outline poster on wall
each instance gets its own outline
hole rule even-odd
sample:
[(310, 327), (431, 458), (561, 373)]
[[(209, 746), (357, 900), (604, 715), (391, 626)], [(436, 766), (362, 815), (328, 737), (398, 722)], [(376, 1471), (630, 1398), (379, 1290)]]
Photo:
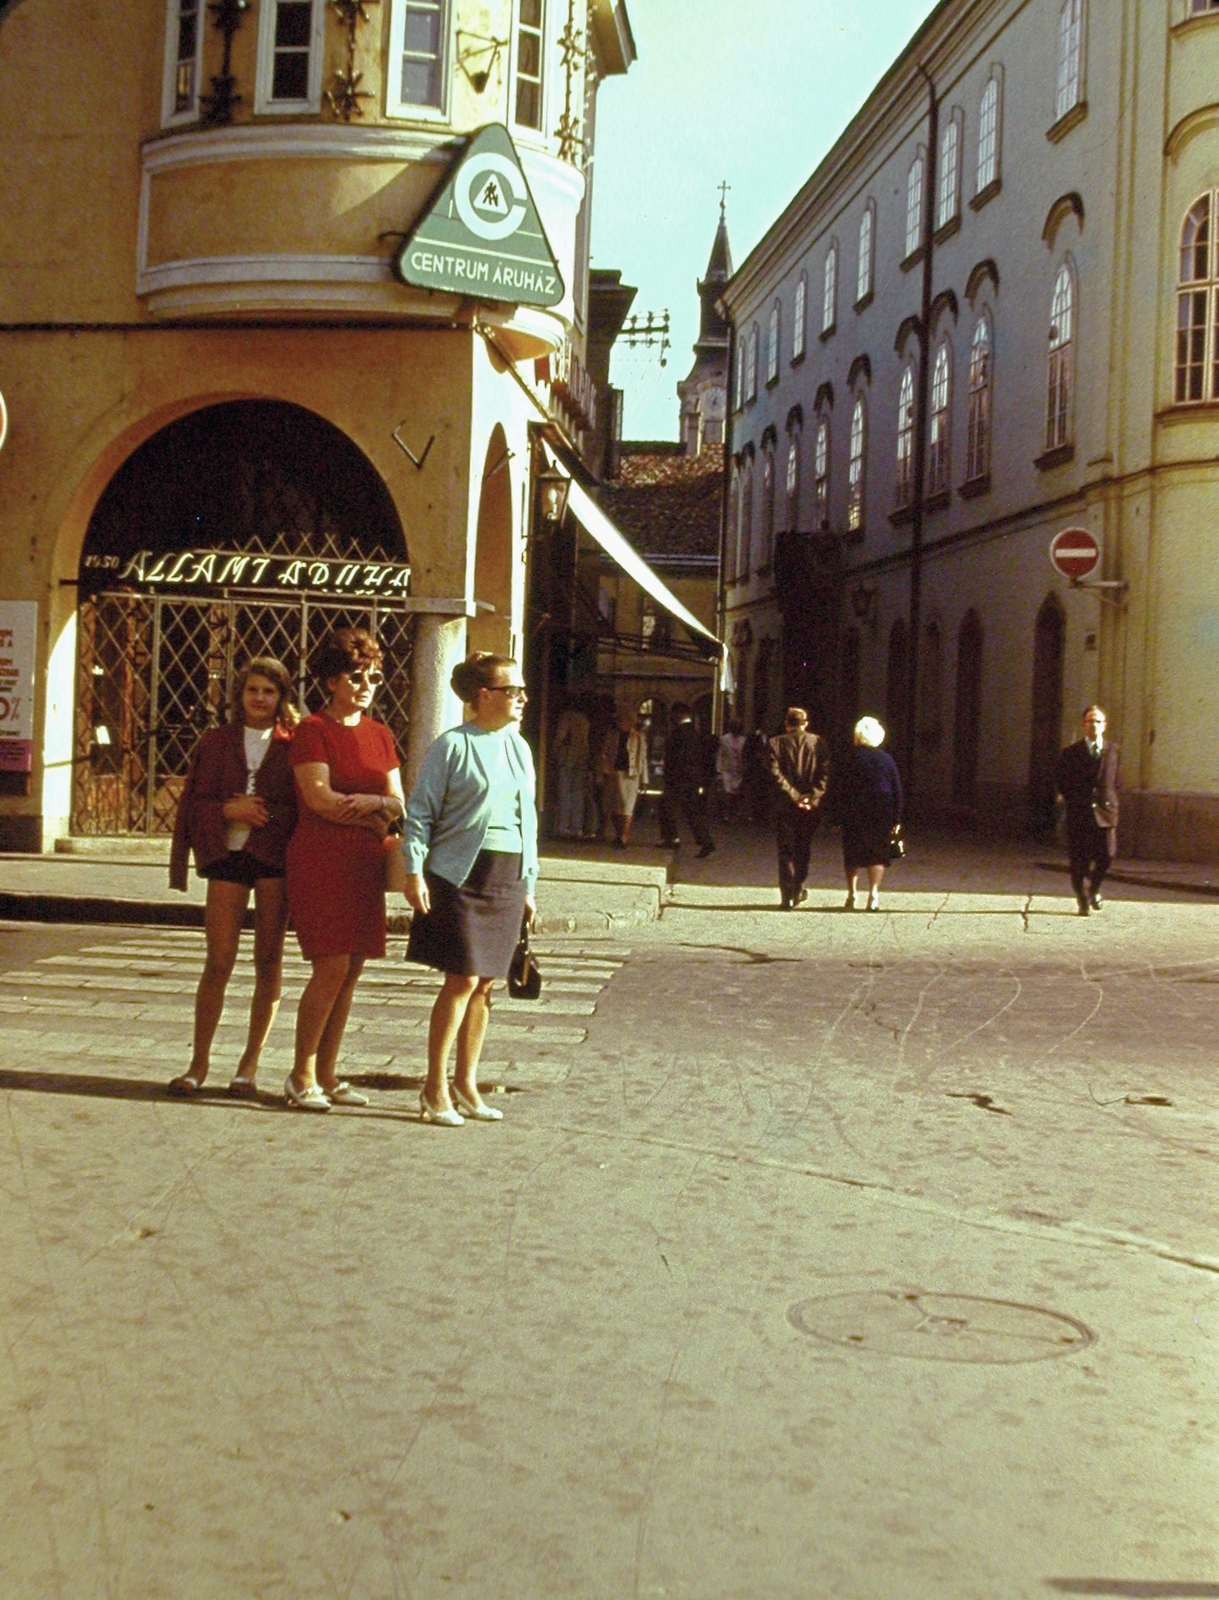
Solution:
[(36, 602), (0, 601), (0, 771), (29, 773), (33, 766), (33, 704), (38, 606)]

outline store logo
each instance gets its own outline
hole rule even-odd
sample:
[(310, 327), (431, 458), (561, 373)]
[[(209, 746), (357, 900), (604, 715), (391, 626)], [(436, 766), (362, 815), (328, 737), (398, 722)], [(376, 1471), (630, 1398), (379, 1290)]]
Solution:
[(526, 217), (527, 207), (514, 191), (514, 184), (520, 181), (520, 168), (502, 156), (487, 152), (466, 163), (455, 186), (454, 200), (459, 217), (475, 236), (491, 241), (500, 241), (514, 234)]

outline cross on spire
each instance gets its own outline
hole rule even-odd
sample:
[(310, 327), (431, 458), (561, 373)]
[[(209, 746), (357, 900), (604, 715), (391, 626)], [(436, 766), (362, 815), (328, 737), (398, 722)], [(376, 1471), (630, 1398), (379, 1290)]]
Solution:
[(718, 187), (720, 194), (720, 217), (723, 221), (725, 216), (726, 195), (729, 191), (731, 187), (725, 179)]

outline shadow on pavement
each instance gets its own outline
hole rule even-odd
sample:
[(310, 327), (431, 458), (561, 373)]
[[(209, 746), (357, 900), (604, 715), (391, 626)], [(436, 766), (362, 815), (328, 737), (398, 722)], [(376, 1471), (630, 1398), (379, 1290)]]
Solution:
[(1126, 1597), (1136, 1600), (1168, 1600), (1172, 1597), (1194, 1597), (1198, 1600), (1219, 1597), (1219, 1583), (1187, 1581), (1126, 1580), (1097, 1578), (1053, 1578), (1045, 1580), (1047, 1586), (1062, 1594)]

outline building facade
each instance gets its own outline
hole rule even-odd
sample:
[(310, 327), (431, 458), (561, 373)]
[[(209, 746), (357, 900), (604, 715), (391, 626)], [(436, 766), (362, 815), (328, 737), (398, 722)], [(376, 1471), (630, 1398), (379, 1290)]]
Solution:
[[(1219, 269), (1215, 241), (1219, 201), (1219, 6), (1209, 0), (943, 0), (723, 293), (735, 330), (730, 486), (723, 601), (741, 716), (770, 728), (786, 700), (806, 701), (823, 728), (843, 737), (860, 713), (879, 715), (926, 811), (964, 810), (1012, 827), (1043, 824), (1053, 804), (1053, 763), (1085, 704), (1099, 699), (1122, 746), (1123, 852), (1204, 860), (1219, 850), (1219, 746), (1206, 732), (1218, 713), (1219, 567), (1211, 547), (1219, 513)], [(1058, 576), (1047, 558), (1052, 536), (1071, 527), (1087, 531), (1103, 553), (1091, 587)]]
[[(0, 846), (43, 850), (68, 833), (166, 833), (192, 743), (223, 712), (235, 664), (254, 651), (281, 655), (308, 691), (309, 648), (335, 622), (372, 622), (386, 646), (389, 669), (379, 708), (401, 738), (409, 782), (429, 741), (460, 714), (447, 688), (450, 666), (474, 646), (517, 651), (523, 627), (533, 448), (529, 424), (545, 413), (577, 449), (586, 419), (573, 403), (585, 337), (593, 137), (597, 83), (630, 67), (634, 48), (622, 0), (257, 0), (151, 0), (84, 13), (43, 0), (26, 0), (0, 14), (0, 72), (11, 86), (37, 71), (38, 93), (6, 96), (0, 119), (13, 159), (0, 176), (0, 212), (22, 221), (0, 240), (0, 384), (12, 423), (0, 457), (0, 599), (35, 609), (34, 714), (26, 769), (0, 772)], [(504, 214), (500, 239), (531, 202), (562, 282), (560, 300), (529, 306), (511, 287), (494, 296), (409, 286), (394, 260), (479, 129), (503, 128), (514, 153), (478, 202)]]

